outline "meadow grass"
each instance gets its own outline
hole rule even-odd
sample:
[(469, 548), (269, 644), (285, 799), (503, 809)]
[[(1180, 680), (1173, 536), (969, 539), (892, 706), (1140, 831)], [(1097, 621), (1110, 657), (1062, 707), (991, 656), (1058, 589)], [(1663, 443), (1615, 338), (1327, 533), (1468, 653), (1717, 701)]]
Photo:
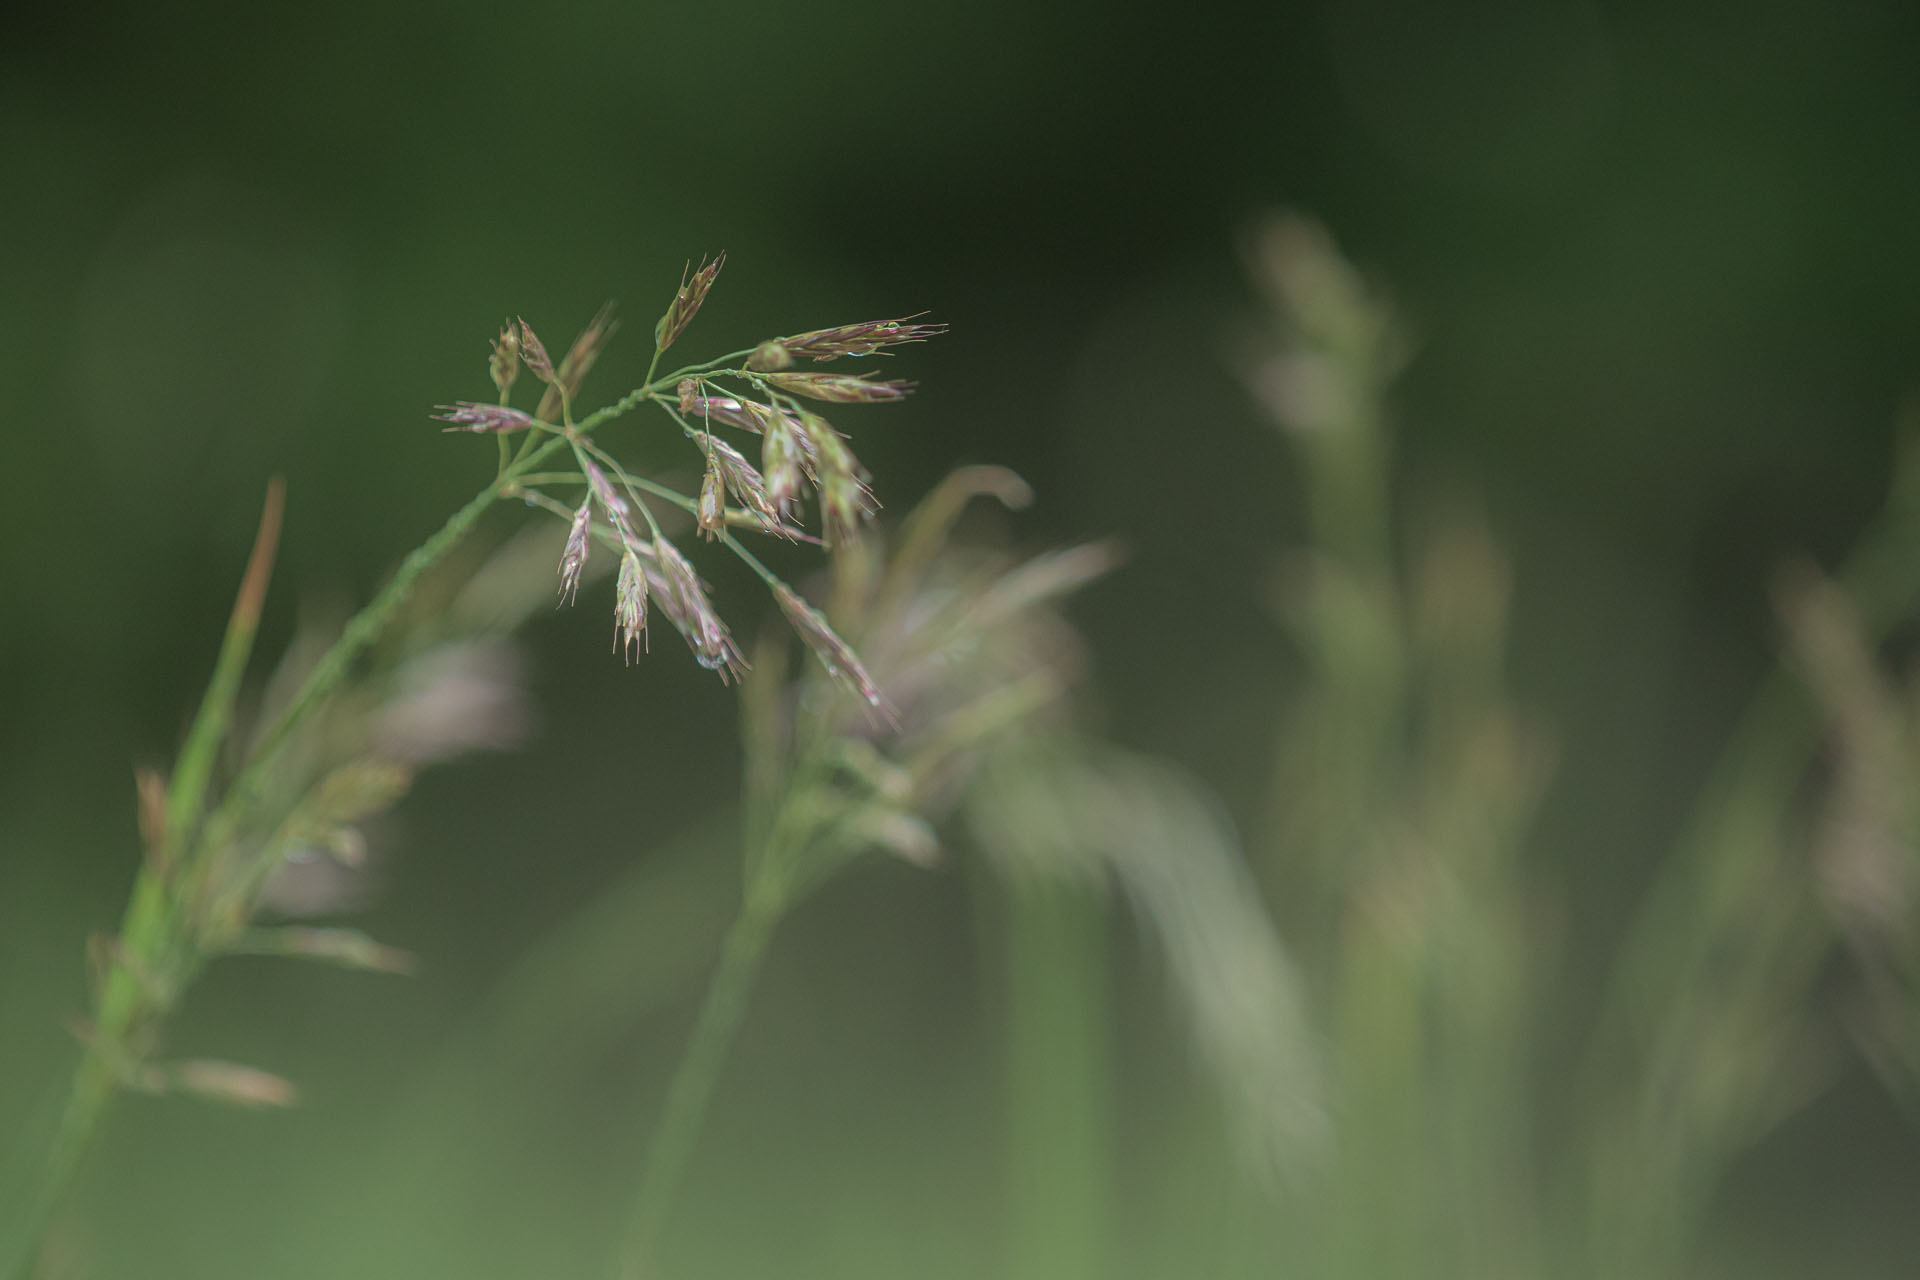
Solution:
[[(1314, 223), (1282, 217), (1252, 237), (1248, 262), (1267, 314), (1237, 354), (1250, 393), (1299, 457), (1306, 544), (1281, 555), (1273, 609), (1305, 678), (1276, 732), (1265, 824), (1237, 831), (1205, 784), (1164, 761), (1103, 739), (1064, 601), (1122, 561), (1104, 541), (1023, 556), (960, 535), (970, 509), (1032, 501), (1020, 478), (995, 466), (958, 469), (888, 530), (848, 440), (812, 406), (896, 402), (912, 384), (798, 366), (873, 355), (939, 334), (911, 317), (796, 333), (655, 376), (714, 288), (725, 258), (690, 269), (657, 326), (647, 378), (607, 407), (575, 417), (586, 377), (618, 326), (603, 309), (557, 363), (523, 320), (503, 327), (488, 366), (498, 399), (441, 406), (448, 430), (496, 437), (492, 475), (337, 633), (304, 633), (257, 696), (245, 682), (283, 514), (274, 484), (209, 685), (170, 774), (142, 773), (137, 791), (144, 856), (120, 930), (93, 943), (94, 995), (68, 1097), (0, 1272), (53, 1274), (80, 1222), (60, 1226), (87, 1153), (123, 1093), (192, 1094), (250, 1107), (293, 1102), (295, 1083), (244, 1064), (161, 1053), (182, 998), (220, 957), (264, 954), (403, 973), (413, 958), (329, 919), (348, 909), (364, 824), (399, 801), (421, 769), (468, 751), (512, 745), (526, 696), (496, 646), (556, 591), (572, 605), (611, 568), (614, 646), (633, 660), (649, 650), (662, 616), (700, 665), (738, 687), (740, 804), (665, 842), (520, 955), (435, 1068), (406, 1090), (352, 1203), (364, 1224), (391, 1213), (399, 1188), (446, 1176), (433, 1152), (520, 1081), (556, 1080), (627, 1052), (630, 1029), (698, 989), (685, 1037), (660, 1081), (634, 1075), (640, 1130), (612, 1125), (599, 1199), (579, 1209), (561, 1274), (706, 1274), (727, 1245), (698, 1230), (735, 1206), (687, 1205), (688, 1189), (773, 956), (804, 907), (875, 854), (934, 872), (967, 858), (999, 1053), (991, 1235), (927, 1273), (1045, 1276), (1680, 1278), (1714, 1265), (1713, 1205), (1742, 1158), (1821, 1088), (1831, 1060), (1814, 988), (1822, 973), (1846, 975), (1853, 1041), (1909, 1116), (1920, 1115), (1920, 788), (1920, 686), (1888, 667), (1886, 640), (1920, 598), (1920, 460), (1903, 460), (1883, 516), (1831, 577), (1803, 564), (1782, 577), (1778, 603), (1791, 659), (1758, 690), (1614, 955), (1602, 1003), (1569, 1052), (1548, 1053), (1566, 995), (1553, 920), (1567, 905), (1532, 842), (1535, 813), (1555, 778), (1554, 728), (1514, 702), (1505, 671), (1513, 570), (1472, 502), (1439, 503), (1410, 518), (1395, 458), (1391, 387), (1411, 353), (1395, 312)], [(1130, 1007), (1120, 977), (1142, 962), (1163, 988), (1207, 1104), (1160, 1121), (1171, 1135), (1145, 1159), (1120, 1045)], [(689, 529), (763, 582), (786, 626), (751, 645), (738, 641), (680, 543)], [(643, 408), (689, 449), (701, 481), (684, 493), (620, 463), (610, 429)], [(465, 549), (482, 514), (502, 502), (542, 512), (543, 535), (483, 557)], [(377, 1258), (338, 1244), (333, 1271), (435, 1263), (426, 1234), (404, 1222)], [(804, 594), (767, 566), (754, 539), (821, 546), (824, 571)], [(532, 413), (510, 403), (523, 371), (540, 383)]]

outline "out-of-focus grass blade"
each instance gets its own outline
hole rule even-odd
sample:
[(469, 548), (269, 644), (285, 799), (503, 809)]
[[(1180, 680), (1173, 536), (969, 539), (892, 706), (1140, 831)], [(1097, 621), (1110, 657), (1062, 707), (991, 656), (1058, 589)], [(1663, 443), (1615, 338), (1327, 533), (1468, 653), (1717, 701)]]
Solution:
[(258, 531), (210, 681), (179, 757), (167, 794), (163, 857), (172, 857), (181, 849), (202, 812), (213, 765), (231, 723), (233, 710), (256, 633), (277, 547), (284, 504), (284, 483), (276, 476), (269, 483)]

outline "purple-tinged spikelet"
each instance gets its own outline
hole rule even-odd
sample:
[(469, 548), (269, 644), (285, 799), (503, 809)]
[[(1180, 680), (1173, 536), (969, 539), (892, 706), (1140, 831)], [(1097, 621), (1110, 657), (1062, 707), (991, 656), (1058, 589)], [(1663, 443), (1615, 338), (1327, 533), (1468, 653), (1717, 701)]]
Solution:
[(503, 326), (499, 338), (493, 341), (489, 365), (491, 378), (502, 397), (508, 393), (517, 378), (520, 365), (518, 336), (514, 325), (510, 322)]
[(747, 663), (727, 628), (712, 608), (700, 580), (690, 564), (670, 542), (656, 535), (653, 544), (656, 563), (673, 597), (673, 606), (670, 610), (663, 602), (663, 611), (682, 633), (700, 664), (719, 673), (723, 681), (739, 676), (747, 669)]
[(790, 373), (774, 373), (763, 374), (764, 381), (781, 391), (822, 401), (838, 403), (872, 403), (899, 400), (910, 394), (916, 384), (905, 380), (873, 380), (854, 375), (804, 372)]
[(559, 569), (561, 581), (560, 597), (570, 604), (576, 599), (579, 585), (588, 557), (590, 540), (591, 498), (585, 500), (574, 514)]
[(716, 423), (759, 434), (783, 417), (790, 419), (791, 415), (782, 415), (772, 407), (751, 401), (743, 401), (729, 397), (693, 395), (683, 400), (683, 413), (706, 423)]
[(689, 279), (684, 269), (681, 285), (673, 301), (656, 326), (656, 347), (660, 352), (668, 349), (694, 319), (724, 264), (725, 256), (723, 251), (712, 263), (703, 262)]
[(699, 532), (710, 541), (717, 538), (725, 523), (725, 487), (720, 462), (709, 447), (706, 467), (696, 507), (696, 526)]
[(554, 370), (544, 345), (523, 318), (517, 321), (518, 335), (518, 347), (521, 359), (529, 370), (542, 381), (551, 384), (555, 379)]
[(462, 401), (449, 405), (436, 406), (434, 418), (454, 424), (444, 430), (500, 434), (516, 432), (532, 427), (534, 419), (524, 412), (505, 406)]
[(626, 651), (628, 661), (632, 662), (636, 646), (645, 647), (648, 591), (648, 579), (634, 550), (628, 547), (623, 553), (618, 575), (616, 591), (616, 647)]
[(881, 692), (852, 648), (834, 631), (820, 612), (809, 605), (787, 586), (782, 584), (773, 588), (775, 598), (794, 630), (802, 638), (831, 677), (841, 681), (873, 707), (879, 707), (883, 701)]
[(771, 500), (761, 473), (745, 456), (724, 441), (709, 435), (705, 441), (710, 458), (722, 475), (725, 487), (741, 505), (758, 515), (772, 532), (788, 532), (782, 524), (781, 512)]
[(765, 497), (781, 519), (789, 517), (797, 508), (805, 481), (805, 454), (800, 433), (784, 419), (778, 426), (764, 433), (762, 444), (762, 461)]
[(794, 359), (804, 357), (821, 363), (845, 356), (868, 356), (892, 346), (923, 341), (947, 331), (945, 324), (909, 324), (905, 318), (841, 326), (784, 337), (762, 344), (748, 360), (746, 367), (760, 372), (785, 368)]

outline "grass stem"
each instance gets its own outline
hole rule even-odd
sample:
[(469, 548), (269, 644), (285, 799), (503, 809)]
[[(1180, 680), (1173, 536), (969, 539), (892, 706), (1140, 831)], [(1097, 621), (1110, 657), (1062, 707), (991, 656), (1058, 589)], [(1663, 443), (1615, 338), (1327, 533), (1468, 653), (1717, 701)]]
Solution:
[(635, 1279), (654, 1275), (660, 1237), (676, 1193), (683, 1180), (717, 1081), (744, 1015), (747, 1000), (783, 906), (775, 894), (759, 891), (766, 881), (756, 878), (725, 938), (721, 954), (686, 1047), (669, 1086), (660, 1123), (638, 1188), (625, 1253), (625, 1275)]

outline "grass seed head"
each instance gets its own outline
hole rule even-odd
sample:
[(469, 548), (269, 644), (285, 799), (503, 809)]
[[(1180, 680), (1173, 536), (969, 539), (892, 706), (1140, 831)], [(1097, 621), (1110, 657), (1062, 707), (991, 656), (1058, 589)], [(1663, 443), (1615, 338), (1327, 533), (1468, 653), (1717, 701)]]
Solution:
[(729, 630), (713, 609), (700, 580), (690, 564), (674, 545), (657, 535), (653, 541), (655, 559), (672, 596), (671, 607), (663, 600), (662, 609), (687, 641), (701, 665), (718, 672), (724, 682), (743, 673), (748, 667)]
[(707, 423), (713, 422), (755, 433), (762, 433), (785, 416), (773, 408), (756, 402), (739, 400), (731, 397), (694, 395), (683, 399), (683, 413)]
[(766, 499), (782, 519), (790, 516), (798, 505), (805, 481), (805, 455), (800, 434), (788, 423), (783, 421), (763, 434), (762, 449), (762, 464)]
[(504, 406), (463, 401), (448, 405), (436, 406), (435, 419), (455, 424), (444, 429), (448, 431), (466, 431), (478, 433), (505, 434), (525, 430), (532, 426), (534, 419), (524, 412)]
[(635, 647), (645, 647), (648, 591), (648, 578), (635, 552), (629, 547), (622, 555), (616, 590), (616, 647), (625, 650), (629, 663), (633, 660)]
[(555, 382), (555, 373), (546, 349), (532, 329), (522, 318), (518, 322), (518, 347), (521, 359), (529, 370), (542, 381), (551, 384)]
[(724, 264), (725, 256), (723, 251), (712, 263), (703, 262), (689, 279), (684, 269), (681, 285), (673, 301), (656, 326), (656, 346), (659, 351), (667, 350), (694, 319)]
[(843, 683), (873, 707), (881, 706), (882, 694), (856, 653), (832, 628), (822, 614), (807, 603), (784, 583), (772, 589), (775, 598), (792, 627), (807, 645), (831, 677)]
[(590, 541), (591, 498), (583, 501), (574, 514), (559, 569), (561, 582), (560, 597), (571, 604), (577, 597), (578, 587), (588, 558)]
[(777, 532), (782, 526), (782, 513), (770, 498), (762, 475), (745, 456), (724, 441), (709, 436), (706, 443), (711, 461), (718, 466), (727, 491), (731, 492), (740, 505), (752, 511)]
[(725, 522), (725, 486), (719, 461), (710, 448), (696, 509), (696, 526), (700, 533), (710, 541), (717, 538)]
[(877, 505), (867, 484), (868, 474), (840, 435), (826, 419), (815, 414), (802, 412), (806, 441), (812, 446), (813, 468), (821, 504), (822, 537), (830, 549), (843, 547), (857, 535), (862, 522), (872, 515)]
[(863, 522), (872, 516), (877, 506), (868, 487), (846, 473), (835, 472), (823, 475), (820, 486), (821, 520), (821, 538), (830, 551), (848, 547), (859, 535)]
[[(845, 356), (860, 357), (878, 353), (888, 347), (919, 342), (947, 331), (945, 324), (910, 324), (903, 318), (840, 326), (781, 338), (772, 343), (784, 351), (788, 361), (803, 357), (820, 363)], [(749, 363), (750, 368), (776, 369), (786, 367), (780, 364), (754, 365)]]
[(504, 325), (498, 338), (493, 341), (489, 365), (490, 375), (501, 396), (507, 395), (518, 376), (520, 364), (518, 335), (514, 325), (510, 322)]
[(873, 403), (900, 400), (910, 394), (916, 384), (906, 380), (875, 380), (847, 374), (791, 372), (765, 374), (764, 380), (777, 389), (791, 394), (834, 403)]

